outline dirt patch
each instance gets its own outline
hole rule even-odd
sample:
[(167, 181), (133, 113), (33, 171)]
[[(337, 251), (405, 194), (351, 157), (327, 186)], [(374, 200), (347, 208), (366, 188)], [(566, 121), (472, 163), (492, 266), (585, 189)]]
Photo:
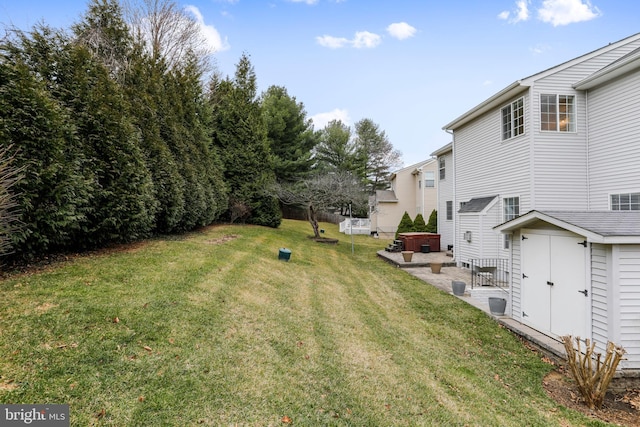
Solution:
[(333, 244), (337, 244), (339, 241), (339, 239), (331, 238), (323, 238), (321, 237), (317, 238), (313, 236), (310, 236), (311, 239), (318, 243)]
[(606, 422), (629, 427), (640, 427), (640, 389), (628, 390), (622, 393), (607, 393), (602, 408), (597, 410), (590, 410), (581, 397), (575, 383), (566, 370), (562, 368), (558, 368), (547, 375), (543, 381), (543, 385), (548, 395), (558, 403), (568, 408), (581, 412), (590, 417), (596, 419)]
[(224, 236), (219, 238), (207, 240), (204, 242), (208, 244), (215, 245), (222, 244), (235, 239), (239, 237), (236, 235), (226, 235)]

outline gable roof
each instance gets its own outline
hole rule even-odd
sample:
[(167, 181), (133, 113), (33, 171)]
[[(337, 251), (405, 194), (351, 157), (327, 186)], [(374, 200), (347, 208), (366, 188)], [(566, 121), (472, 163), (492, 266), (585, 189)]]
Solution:
[(467, 202), (459, 209), (458, 213), (479, 213), (489, 206), (489, 205), (497, 196), (496, 195), (492, 196), (479, 198), (474, 198)]
[(441, 156), (447, 153), (452, 152), (453, 148), (453, 143), (451, 142), (431, 153), (431, 156), (436, 157)]
[(525, 78), (518, 80), (457, 118), (453, 121), (443, 127), (443, 130), (454, 130), (478, 117), (500, 106), (509, 100), (526, 91), (533, 85), (535, 81), (568, 68), (574, 65), (624, 45), (635, 40), (640, 39), (640, 32), (617, 42), (611, 43), (601, 48), (558, 65)]
[(509, 232), (526, 227), (540, 221), (548, 223), (585, 237), (590, 242), (616, 244), (640, 244), (640, 211), (538, 211), (534, 210), (493, 228), (501, 232)]
[(579, 82), (574, 85), (573, 87), (578, 90), (587, 90), (614, 79), (624, 74), (637, 70), (640, 66), (640, 47), (605, 67)]

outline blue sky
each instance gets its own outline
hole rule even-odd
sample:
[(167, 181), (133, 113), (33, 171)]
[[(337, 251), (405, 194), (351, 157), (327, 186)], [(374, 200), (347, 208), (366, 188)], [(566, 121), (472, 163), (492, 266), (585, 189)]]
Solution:
[[(515, 81), (639, 32), (640, 1), (634, 0), (402, 0), (175, 0), (198, 19), (216, 51), (214, 60), (222, 74), (232, 75), (241, 53), (248, 53), (255, 68), (260, 93), (271, 85), (284, 86), (304, 107), (318, 129), (322, 128), (329, 119), (338, 118), (351, 125), (363, 118), (370, 118), (384, 130), (394, 147), (401, 151), (406, 166), (428, 158), (430, 153), (449, 142), (451, 137), (441, 128), (493, 94)], [(27, 29), (41, 20), (54, 27), (66, 28), (80, 19), (87, 6), (86, 0), (0, 0), (0, 23)]]

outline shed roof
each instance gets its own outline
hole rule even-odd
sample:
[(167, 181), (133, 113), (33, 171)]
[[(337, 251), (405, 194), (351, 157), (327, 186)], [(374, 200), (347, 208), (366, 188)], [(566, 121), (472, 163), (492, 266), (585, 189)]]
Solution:
[(492, 196), (479, 198), (474, 198), (464, 204), (457, 213), (479, 213), (483, 211), (497, 196), (496, 195)]
[(543, 221), (583, 236), (587, 238), (587, 241), (598, 243), (617, 243), (640, 244), (640, 211), (539, 211), (533, 210), (519, 217), (494, 227), (497, 231), (507, 232), (526, 227), (537, 221)]

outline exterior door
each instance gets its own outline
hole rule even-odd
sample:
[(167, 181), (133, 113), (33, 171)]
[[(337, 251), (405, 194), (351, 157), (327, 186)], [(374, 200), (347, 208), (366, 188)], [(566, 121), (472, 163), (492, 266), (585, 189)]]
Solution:
[(575, 235), (523, 230), (522, 251), (522, 310), (523, 322), (541, 331), (557, 335), (571, 335), (587, 338), (589, 317), (588, 313), (589, 297), (586, 274), (586, 248), (581, 237)]

